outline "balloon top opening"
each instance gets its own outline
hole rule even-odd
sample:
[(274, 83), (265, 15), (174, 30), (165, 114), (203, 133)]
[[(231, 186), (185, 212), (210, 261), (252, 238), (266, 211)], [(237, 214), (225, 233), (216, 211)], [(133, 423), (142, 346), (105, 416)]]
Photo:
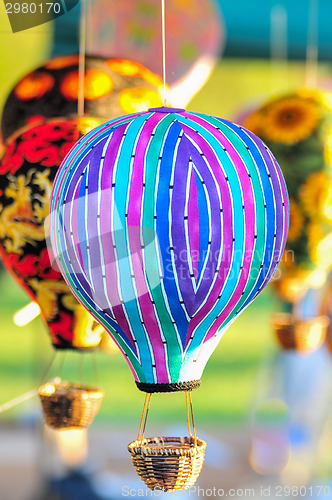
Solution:
[(186, 111), (185, 109), (179, 108), (175, 108), (164, 106), (161, 107), (151, 108), (148, 109), (148, 112), (153, 112), (170, 113), (182, 113)]

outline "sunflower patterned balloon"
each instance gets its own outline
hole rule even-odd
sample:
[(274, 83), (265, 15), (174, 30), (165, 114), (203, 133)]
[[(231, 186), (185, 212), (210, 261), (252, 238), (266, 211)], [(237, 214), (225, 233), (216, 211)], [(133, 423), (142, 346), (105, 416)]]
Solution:
[(270, 101), (249, 115), (242, 124), (263, 139), (276, 157), (284, 173), (290, 197), (290, 224), (286, 248), (280, 269), (281, 273), (280, 279), (273, 281), (282, 298), (289, 302), (293, 303), (300, 299), (308, 288), (323, 285), (327, 271), (332, 267), (332, 94), (300, 88), (296, 93)]
[[(85, 65), (84, 90), (84, 110), (86, 115), (100, 118), (104, 121), (128, 113), (147, 110), (151, 106), (162, 105), (161, 92), (163, 85), (161, 78), (150, 71), (141, 64), (125, 59), (105, 59), (98, 57), (86, 56)], [(78, 101), (78, 55), (69, 55), (50, 60), (43, 66), (25, 76), (14, 88), (8, 97), (3, 110), (1, 126), (3, 139), (6, 140), (15, 130), (28, 124), (36, 124), (45, 119), (60, 116), (68, 116), (77, 113)]]
[(92, 324), (86, 311), (74, 298), (58, 270), (52, 268), (47, 248), (44, 226), (45, 219), (48, 215), (50, 194), (57, 169), (69, 150), (82, 135), (101, 123), (97, 119), (85, 118), (64, 119), (57, 118), (36, 126), (22, 129), (9, 139), (0, 163), (0, 253), (5, 267), (25, 290), (31, 299), (36, 301), (40, 307), (42, 316), (48, 327), (52, 343), (57, 348), (75, 348), (90, 347), (99, 344), (101, 334), (99, 325)]

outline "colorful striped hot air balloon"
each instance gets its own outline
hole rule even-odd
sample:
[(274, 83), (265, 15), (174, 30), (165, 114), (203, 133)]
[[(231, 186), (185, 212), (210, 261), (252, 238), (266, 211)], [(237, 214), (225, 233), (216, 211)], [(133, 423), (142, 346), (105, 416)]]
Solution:
[(271, 278), (282, 256), (288, 229), (288, 198), (282, 173), (272, 154), (260, 139), (244, 128), (219, 118), (172, 108), (154, 108), (147, 112), (125, 116), (102, 125), (84, 136), (69, 153), (61, 166), (54, 184), (51, 205), (51, 240), (56, 259), (63, 276), (77, 298), (111, 334), (123, 352), (140, 389), (146, 392), (188, 390), (198, 386), (206, 363), (228, 326), (262, 290)]

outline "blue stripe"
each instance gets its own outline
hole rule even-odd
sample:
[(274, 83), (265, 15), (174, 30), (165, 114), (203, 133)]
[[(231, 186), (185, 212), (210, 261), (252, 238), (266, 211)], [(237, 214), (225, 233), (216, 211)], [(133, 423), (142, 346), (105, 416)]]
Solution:
[(171, 257), (169, 231), (164, 229), (169, 227), (170, 222), (169, 219), (170, 195), (169, 185), (171, 184), (171, 178), (173, 161), (173, 157), (179, 134), (182, 130), (181, 125), (176, 121), (170, 127), (164, 146), (164, 153), (161, 161), (157, 196), (156, 203), (156, 211), (157, 219), (156, 230), (159, 243), (163, 267), (164, 277), (163, 282), (172, 316), (176, 321), (176, 325), (181, 339), (182, 344), (184, 346), (189, 323), (179, 301), (178, 292), (174, 276), (174, 272)]

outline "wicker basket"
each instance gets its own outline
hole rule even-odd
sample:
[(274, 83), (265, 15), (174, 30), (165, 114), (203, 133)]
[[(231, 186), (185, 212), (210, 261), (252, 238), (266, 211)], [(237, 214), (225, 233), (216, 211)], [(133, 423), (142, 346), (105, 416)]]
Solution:
[(289, 314), (283, 313), (273, 315), (272, 322), (278, 341), (283, 349), (294, 349), (301, 352), (311, 352), (319, 348), (324, 341), (329, 323), (329, 319), (325, 316), (319, 316), (305, 320), (298, 320), (294, 318)]
[(128, 445), (128, 449), (131, 454), (132, 460), (138, 474), (144, 482), (151, 490), (158, 489), (164, 491), (169, 491), (190, 488), (195, 482), (201, 471), (204, 460), (204, 456), (206, 445), (205, 441), (197, 439), (196, 445), (193, 437), (154, 437), (134, 441)]
[(92, 387), (89, 387), (78, 384), (71, 384), (65, 381), (57, 383), (49, 382), (39, 387), (38, 391), (46, 421), (49, 426), (56, 429), (67, 428), (81, 428), (90, 425), (98, 411), (104, 394), (103, 390)]

